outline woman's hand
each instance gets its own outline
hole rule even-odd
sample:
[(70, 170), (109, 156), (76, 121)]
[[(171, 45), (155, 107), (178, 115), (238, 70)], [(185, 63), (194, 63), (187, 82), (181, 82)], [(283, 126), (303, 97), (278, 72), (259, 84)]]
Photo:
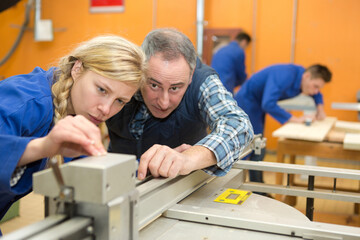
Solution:
[(30, 141), (23, 155), (18, 164), (19, 166), (24, 165), (45, 157), (51, 157), (55, 155), (60, 154), (66, 157), (74, 157), (82, 155), (102, 155), (107, 153), (102, 143), (100, 129), (86, 118), (80, 115), (74, 116), (68, 116), (63, 119), (59, 120), (47, 136)]
[(46, 137), (46, 144), (51, 150), (50, 155), (60, 154), (66, 157), (75, 157), (83, 154), (90, 155), (101, 155), (107, 153), (101, 141), (101, 136), (100, 129), (95, 125), (84, 117), (80, 115), (74, 117), (68, 116), (58, 122)]

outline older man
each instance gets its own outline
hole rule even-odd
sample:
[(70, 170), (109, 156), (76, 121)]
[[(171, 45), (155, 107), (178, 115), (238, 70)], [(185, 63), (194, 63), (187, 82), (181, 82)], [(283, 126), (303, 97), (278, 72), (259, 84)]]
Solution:
[[(142, 45), (148, 61), (148, 77), (146, 82), (119, 114), (107, 121), (110, 139), (110, 151), (122, 153), (135, 154), (139, 159), (138, 178), (143, 180), (148, 170), (155, 177), (173, 177), (187, 174), (194, 170), (204, 169), (207, 173), (220, 176), (226, 174), (237, 160), (244, 149), (253, 140), (253, 131), (247, 115), (238, 107), (236, 102), (224, 87), (215, 71), (201, 62), (196, 56), (194, 47), (190, 40), (182, 33), (172, 29), (157, 29), (147, 35)], [(207, 127), (211, 132), (207, 134)]]

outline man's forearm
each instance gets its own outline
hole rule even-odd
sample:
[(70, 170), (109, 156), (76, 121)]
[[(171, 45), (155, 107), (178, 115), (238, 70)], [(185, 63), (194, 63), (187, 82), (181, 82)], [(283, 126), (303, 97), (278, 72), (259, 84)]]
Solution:
[(196, 145), (184, 151), (183, 154), (187, 155), (191, 160), (191, 162), (187, 168), (191, 171), (206, 168), (217, 164), (217, 161), (215, 155), (212, 151), (205, 147)]

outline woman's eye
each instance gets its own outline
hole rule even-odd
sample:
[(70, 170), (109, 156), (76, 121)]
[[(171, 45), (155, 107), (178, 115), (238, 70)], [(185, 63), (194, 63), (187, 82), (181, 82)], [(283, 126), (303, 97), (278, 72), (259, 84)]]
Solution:
[(157, 84), (151, 83), (151, 87), (153, 88), (157, 88)]
[(106, 90), (101, 87), (98, 87), (98, 91), (102, 93), (106, 93)]
[(120, 99), (117, 99), (118, 103), (123, 104), (124, 104), (124, 101)]

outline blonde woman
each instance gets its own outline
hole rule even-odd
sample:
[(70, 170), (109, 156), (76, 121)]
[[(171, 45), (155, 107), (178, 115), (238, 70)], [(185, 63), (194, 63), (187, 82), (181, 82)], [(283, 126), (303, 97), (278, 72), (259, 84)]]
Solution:
[(145, 78), (145, 58), (140, 48), (132, 43), (118, 36), (99, 36), (81, 44), (67, 56), (61, 59), (57, 68), (50, 68), (47, 72), (37, 66), (30, 74), (14, 76), (0, 82), (0, 209), (0, 219), (4, 215), (11, 204), (31, 191), (33, 173), (44, 168), (48, 158), (59, 154), (65, 157), (75, 157), (81, 155), (99, 155), (107, 153), (101, 141), (101, 134), (97, 125), (118, 113), (131, 98)]

